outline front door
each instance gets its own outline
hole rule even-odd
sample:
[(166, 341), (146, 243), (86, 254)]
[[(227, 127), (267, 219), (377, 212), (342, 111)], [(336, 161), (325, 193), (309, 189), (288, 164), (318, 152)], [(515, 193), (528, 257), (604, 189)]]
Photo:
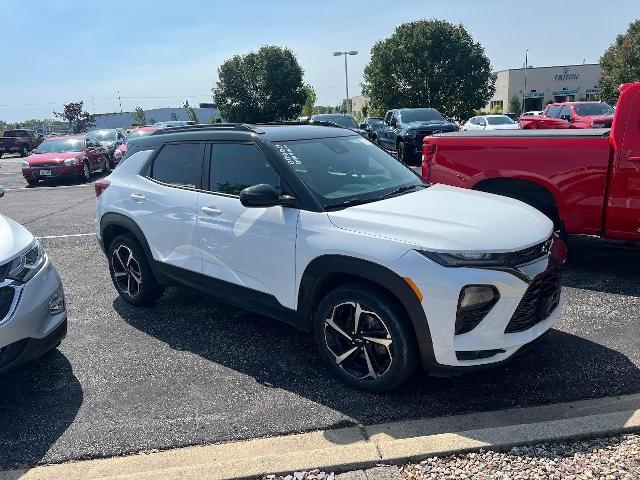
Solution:
[[(619, 101), (619, 104), (626, 103), (625, 107), (617, 109), (612, 130), (616, 137), (614, 141), (618, 146), (611, 173), (610, 191), (605, 220), (605, 235), (617, 238), (623, 238), (633, 240), (640, 240), (640, 90), (635, 90), (628, 102)], [(623, 137), (619, 137), (619, 128), (624, 130)]]
[[(275, 299), (280, 305), (293, 309), (295, 305), (295, 254), (296, 230), (299, 213), (297, 209), (277, 206), (266, 208), (246, 208), (240, 203), (239, 194), (242, 189), (258, 184), (269, 184), (281, 190), (280, 177), (257, 145), (245, 143), (213, 143), (205, 155), (205, 162), (209, 162), (209, 172), (208, 193), (201, 193), (198, 199), (197, 212), (198, 217), (197, 228), (203, 262), (203, 273), (215, 279), (225, 282), (219, 286), (233, 296), (240, 292), (244, 301), (268, 304)], [(229, 286), (246, 287), (234, 289)]]

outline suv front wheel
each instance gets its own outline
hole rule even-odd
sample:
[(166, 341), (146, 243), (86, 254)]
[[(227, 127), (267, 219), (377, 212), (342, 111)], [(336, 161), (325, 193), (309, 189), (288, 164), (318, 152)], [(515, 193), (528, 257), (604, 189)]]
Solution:
[(157, 282), (145, 254), (134, 237), (130, 235), (122, 235), (115, 238), (111, 243), (108, 250), (108, 258), (110, 274), (114, 285), (121, 297), (129, 303), (138, 306), (151, 304), (163, 294), (164, 287)]
[(314, 322), (314, 333), (318, 349), (325, 364), (343, 381), (357, 388), (377, 392), (389, 391), (398, 387), (410, 377), (416, 367), (417, 349), (412, 330), (403, 312), (386, 292), (365, 285), (349, 284), (332, 291), (321, 301), (315, 313)]

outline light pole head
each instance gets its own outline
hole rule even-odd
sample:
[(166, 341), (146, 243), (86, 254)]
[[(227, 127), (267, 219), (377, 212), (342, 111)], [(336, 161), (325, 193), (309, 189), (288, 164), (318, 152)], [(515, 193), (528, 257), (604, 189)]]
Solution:
[(343, 52), (335, 52), (334, 51), (333, 56), (339, 56), (343, 55)]
[(358, 51), (353, 50), (351, 51), (345, 52), (349, 55), (357, 55), (358, 53)]

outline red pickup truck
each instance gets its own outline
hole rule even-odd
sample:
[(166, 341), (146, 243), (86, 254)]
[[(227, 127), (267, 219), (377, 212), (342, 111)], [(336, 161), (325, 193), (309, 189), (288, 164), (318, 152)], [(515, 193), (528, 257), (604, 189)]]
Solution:
[(552, 219), (558, 228), (569, 234), (587, 234), (622, 240), (640, 241), (640, 82), (623, 84), (611, 129), (520, 130), (508, 131), (475, 131), (439, 134), (425, 138), (423, 143), (422, 174), (427, 181), (452, 185), (512, 197), (534, 206)]
[(519, 118), (519, 124), (522, 129), (538, 129), (591, 128), (610, 128), (612, 125), (614, 110), (611, 106), (603, 102), (564, 102), (548, 104), (541, 115), (524, 115)]

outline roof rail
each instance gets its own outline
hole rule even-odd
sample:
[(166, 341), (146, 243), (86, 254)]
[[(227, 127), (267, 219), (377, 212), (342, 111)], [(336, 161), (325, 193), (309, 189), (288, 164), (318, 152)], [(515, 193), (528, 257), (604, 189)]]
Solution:
[(232, 130), (247, 131), (258, 134), (262, 134), (266, 132), (253, 125), (244, 123), (219, 123), (215, 124), (200, 124), (181, 126), (161, 128), (150, 134), (153, 135), (157, 135), (181, 132), (209, 130)]
[(256, 124), (259, 125), (269, 126), (286, 125), (310, 125), (321, 126), (336, 127), (345, 129), (347, 128), (337, 123), (325, 120), (315, 120), (303, 121), (293, 120), (291, 121), (285, 121), (271, 122)]

